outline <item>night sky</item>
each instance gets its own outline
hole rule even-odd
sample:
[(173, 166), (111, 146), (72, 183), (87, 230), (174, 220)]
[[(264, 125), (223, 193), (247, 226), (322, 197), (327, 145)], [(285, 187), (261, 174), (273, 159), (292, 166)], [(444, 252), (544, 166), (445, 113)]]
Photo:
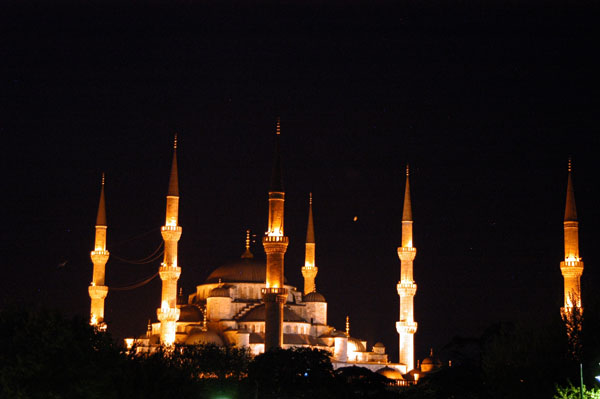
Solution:
[[(0, 82), (3, 191), (1, 303), (39, 304), (72, 315), (88, 316), (92, 250), (101, 172), (106, 172), (109, 259), (106, 284), (115, 287), (127, 286), (155, 274), (160, 262), (133, 266), (115, 258), (139, 259), (148, 255), (160, 244), (174, 132), (179, 133), (180, 221), (183, 231), (179, 247), (180, 286), (187, 295), (217, 267), (242, 255), (246, 228), (258, 235), (252, 252), (264, 259), (260, 239), (267, 225), (267, 195), (274, 143), (275, 120), (280, 115), (286, 208), (286, 233), (291, 239), (284, 263), (288, 281), (301, 289), (309, 192), (313, 192), (318, 275), (317, 288), (328, 300), (330, 324), (343, 330), (345, 316), (350, 315), (352, 335), (374, 343), (382, 340), (395, 362), (397, 358), (398, 279), (401, 266), (395, 250), (400, 244), (405, 164), (410, 163), (416, 257), (413, 271), (418, 288), (415, 304), (417, 358), (423, 358), (431, 346), (439, 350), (455, 336), (476, 337), (495, 321), (545, 320), (557, 314), (562, 302), (562, 231), (568, 156), (573, 157), (575, 193), (580, 224), (580, 250), (586, 268), (582, 277), (584, 304), (597, 301), (600, 210), (596, 159), (600, 146), (598, 138), (596, 8), (583, 3), (436, 2), (352, 3), (289, 2), (285, 5), (209, 5), (192, 2), (115, 5), (88, 2), (84, 7), (66, 3), (53, 8), (34, 3), (9, 5), (0, 18)], [(160, 279), (136, 290), (109, 292), (105, 314), (111, 332), (118, 338), (144, 333), (148, 318), (155, 320), (160, 296)]]

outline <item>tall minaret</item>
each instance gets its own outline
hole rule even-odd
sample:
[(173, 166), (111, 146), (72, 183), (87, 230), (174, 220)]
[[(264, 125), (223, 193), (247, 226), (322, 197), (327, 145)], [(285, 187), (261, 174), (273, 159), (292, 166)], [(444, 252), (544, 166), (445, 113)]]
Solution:
[(414, 335), (417, 329), (417, 324), (414, 320), (413, 298), (417, 290), (417, 286), (413, 279), (413, 261), (416, 255), (416, 249), (413, 245), (413, 224), (410, 195), (409, 176), (409, 168), (407, 164), (406, 171), (406, 182), (403, 213), (402, 220), (402, 246), (397, 249), (401, 264), (401, 276), (400, 281), (397, 285), (397, 290), (400, 297), (400, 320), (396, 324), (396, 328), (399, 335), (399, 363), (407, 365), (407, 372), (414, 368)]
[(177, 251), (178, 249), (178, 242), (182, 233), (182, 229), (178, 224), (179, 191), (176, 153), (177, 145), (177, 137), (175, 134), (173, 155), (171, 172), (167, 197), (166, 216), (166, 220), (165, 225), (161, 227), (161, 232), (164, 242), (164, 259), (159, 269), (160, 277), (162, 281), (162, 287), (161, 306), (157, 311), (157, 315), (158, 319), (161, 323), (160, 330), (160, 339), (162, 344), (169, 346), (174, 343), (176, 334), (176, 323), (179, 318), (180, 311), (177, 307), (177, 282), (182, 270), (178, 265)]
[(92, 281), (88, 289), (91, 300), (90, 324), (104, 331), (107, 327), (104, 321), (104, 301), (108, 293), (108, 288), (105, 284), (105, 266), (109, 258), (110, 253), (106, 249), (106, 242), (107, 228), (104, 187), (105, 183), (105, 177), (103, 172), (102, 176), (101, 189), (95, 228), (95, 240), (94, 249), (90, 255), (93, 265), (93, 274)]
[(285, 194), (282, 179), (280, 154), (279, 150), (280, 122), (278, 117), (276, 128), (276, 148), (269, 192), (268, 196), (269, 206), (268, 230), (263, 238), (263, 244), (266, 255), (266, 287), (262, 291), (265, 308), (265, 350), (280, 348), (283, 343), (283, 311), (287, 296), (287, 291), (284, 287), (284, 257), (289, 241), (284, 234), (284, 208)]
[(312, 204), (312, 193), (309, 194), (309, 210), (307, 230), (305, 249), (305, 265), (301, 268), (304, 279), (304, 296), (316, 290), (315, 282), (315, 278), (318, 272), (318, 267), (315, 266), (315, 243), (313, 219)]
[(565, 256), (564, 261), (561, 262), (560, 267), (564, 280), (564, 306), (561, 310), (564, 315), (565, 310), (570, 310), (575, 306), (581, 309), (582, 305), (581, 296), (580, 278), (583, 272), (584, 265), (579, 256), (578, 231), (578, 224), (574, 192), (572, 180), (572, 168), (571, 161), (569, 158), (567, 190), (564, 220), (564, 248)]

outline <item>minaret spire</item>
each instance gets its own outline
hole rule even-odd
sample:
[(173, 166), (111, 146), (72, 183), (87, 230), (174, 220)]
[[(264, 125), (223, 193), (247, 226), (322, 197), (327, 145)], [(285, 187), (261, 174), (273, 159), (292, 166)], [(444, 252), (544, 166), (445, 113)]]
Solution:
[(584, 265), (579, 255), (578, 222), (572, 178), (572, 163), (569, 157), (568, 168), (567, 190), (565, 206), (564, 223), (564, 260), (560, 266), (564, 281), (564, 306), (561, 310), (565, 316), (565, 311), (570, 311), (575, 307), (582, 308), (580, 278), (583, 272)]
[(270, 187), (268, 196), (269, 202), (268, 230), (263, 238), (263, 244), (267, 258), (266, 263), (266, 287), (262, 291), (265, 308), (265, 350), (281, 348), (283, 341), (283, 309), (287, 296), (287, 290), (284, 286), (284, 256), (289, 242), (288, 237), (284, 235), (284, 206), (285, 196), (281, 171), (281, 163), (279, 147), (280, 129), (280, 121), (278, 117), (276, 128), (276, 146)]
[(312, 205), (312, 193), (309, 194), (309, 208), (305, 249), (305, 264), (301, 269), (304, 280), (304, 296), (314, 291), (316, 291), (315, 278), (318, 272), (318, 268), (315, 264), (315, 245), (314, 229)]
[(177, 282), (181, 272), (181, 267), (178, 266), (178, 242), (182, 233), (182, 229), (178, 224), (179, 188), (178, 184), (177, 161), (176, 153), (177, 149), (177, 135), (174, 136), (173, 157), (168, 189), (166, 211), (165, 225), (161, 227), (161, 232), (164, 242), (164, 258), (159, 269), (159, 273), (162, 281), (161, 307), (157, 311), (157, 317), (161, 324), (160, 329), (160, 340), (163, 345), (169, 346), (174, 343), (176, 334), (176, 323), (179, 318), (180, 311), (177, 307)]
[(414, 368), (414, 335), (417, 329), (417, 324), (414, 320), (414, 311), (413, 300), (417, 287), (413, 279), (413, 262), (416, 255), (416, 249), (413, 245), (413, 220), (410, 194), (409, 171), (409, 167), (407, 164), (406, 169), (406, 180), (404, 201), (402, 223), (402, 246), (398, 248), (398, 253), (401, 263), (400, 280), (397, 286), (397, 291), (400, 298), (400, 319), (396, 324), (396, 328), (399, 335), (399, 362), (406, 365), (408, 372)]
[(101, 183), (101, 190), (96, 220), (94, 249), (90, 254), (93, 265), (93, 274), (92, 281), (88, 289), (91, 300), (90, 324), (102, 330), (106, 330), (106, 324), (104, 321), (104, 302), (108, 292), (108, 288), (105, 284), (105, 266), (109, 258), (110, 254), (106, 249), (107, 224), (106, 219), (106, 212), (104, 188), (105, 182), (105, 176), (103, 172)]

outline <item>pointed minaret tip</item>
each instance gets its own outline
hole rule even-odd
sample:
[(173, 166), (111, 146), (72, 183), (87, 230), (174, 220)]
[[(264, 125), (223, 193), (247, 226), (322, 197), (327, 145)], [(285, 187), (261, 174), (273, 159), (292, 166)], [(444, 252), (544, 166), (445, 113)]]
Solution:
[(567, 191), (565, 209), (564, 221), (577, 221), (577, 215), (575, 199), (573, 184), (572, 179), (572, 160), (569, 156), (568, 165), (568, 174)]
[(406, 176), (409, 177), (410, 173), (409, 165), (407, 162), (406, 167)]
[(276, 127), (276, 142), (273, 166), (270, 185), (270, 192), (284, 192), (281, 165), (280, 146), (279, 142), (280, 130), (280, 119), (278, 116)]
[(403, 212), (402, 221), (412, 221), (412, 210), (410, 194), (409, 171), (409, 167), (407, 163), (406, 170), (406, 182), (404, 200)]
[(105, 196), (104, 192), (105, 180), (105, 175), (103, 171), (102, 175), (101, 184), (101, 190), (99, 202), (96, 222), (96, 226), (107, 226), (106, 215)]
[(313, 218), (312, 203), (312, 193), (310, 193), (309, 196), (309, 210), (308, 223), (307, 228), (306, 243), (315, 243), (314, 226)]
[(168, 196), (179, 196), (178, 174), (177, 161), (177, 134), (174, 135), (173, 154), (171, 172), (169, 181)]

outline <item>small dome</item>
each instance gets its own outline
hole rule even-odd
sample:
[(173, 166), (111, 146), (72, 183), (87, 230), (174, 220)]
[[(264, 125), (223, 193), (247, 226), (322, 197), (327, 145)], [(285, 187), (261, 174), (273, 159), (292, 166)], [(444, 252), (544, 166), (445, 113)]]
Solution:
[(350, 338), (349, 336), (348, 341), (349, 346), (354, 347), (353, 350), (356, 352), (364, 352), (366, 351), (364, 346), (362, 342), (358, 339), (351, 337)]
[(185, 342), (186, 345), (211, 344), (222, 346), (224, 345), (222, 338), (218, 334), (213, 331), (193, 331), (188, 337)]
[(377, 370), (376, 373), (377, 373), (389, 379), (396, 380), (402, 380), (404, 379), (401, 372), (394, 368), (392, 368), (387, 366)]
[(186, 305), (180, 307), (180, 316), (178, 321), (183, 322), (199, 322), (203, 320), (203, 314), (201, 310), (198, 306), (194, 305)]
[(303, 301), (306, 302), (326, 302), (326, 301), (323, 295), (315, 291), (312, 292), (304, 296)]
[(208, 297), (230, 297), (229, 287), (227, 286), (220, 286), (222, 287), (217, 287), (210, 290)]
[(376, 342), (378, 343), (375, 343), (374, 347), (379, 348), (385, 348), (384, 344), (380, 342)]

